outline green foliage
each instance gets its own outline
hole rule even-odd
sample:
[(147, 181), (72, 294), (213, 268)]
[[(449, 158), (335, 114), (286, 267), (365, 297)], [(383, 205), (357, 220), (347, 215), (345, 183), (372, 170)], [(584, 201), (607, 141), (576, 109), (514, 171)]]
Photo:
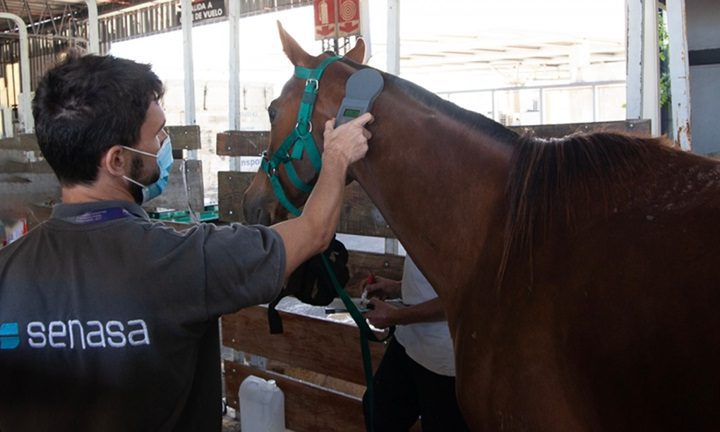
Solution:
[[(659, 57), (661, 64), (669, 62), (669, 37), (667, 31), (666, 24), (662, 11), (658, 12), (658, 37)], [(660, 106), (664, 107), (670, 103), (670, 79), (669, 74), (666, 69), (661, 67), (660, 84)]]

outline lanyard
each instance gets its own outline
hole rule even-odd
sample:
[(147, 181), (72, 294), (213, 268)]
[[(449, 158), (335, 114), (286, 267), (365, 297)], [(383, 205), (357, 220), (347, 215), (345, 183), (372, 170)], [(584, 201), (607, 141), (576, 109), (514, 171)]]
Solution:
[(88, 212), (75, 216), (63, 218), (61, 219), (65, 221), (77, 224), (91, 224), (105, 222), (123, 218), (132, 216), (130, 212), (123, 208), (109, 208), (100, 210)]

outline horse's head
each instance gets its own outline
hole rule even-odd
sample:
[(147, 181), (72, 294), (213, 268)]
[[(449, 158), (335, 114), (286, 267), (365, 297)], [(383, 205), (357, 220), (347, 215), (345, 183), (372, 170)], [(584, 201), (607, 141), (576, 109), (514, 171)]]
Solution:
[[(323, 134), (325, 122), (335, 116), (344, 94), (344, 84), (355, 69), (351, 65), (328, 53), (317, 56), (308, 55), (278, 22), (278, 27), (284, 52), (295, 67), (295, 74), (285, 85), (280, 96), (272, 102), (268, 108), (271, 125), (269, 146), (263, 155), (262, 166), (244, 196), (244, 212), (247, 223), (260, 223), (268, 225), (287, 218), (289, 214), (304, 204), (319, 173), (321, 155), (323, 148)], [(357, 63), (362, 63), (366, 47), (361, 39), (344, 57)]]

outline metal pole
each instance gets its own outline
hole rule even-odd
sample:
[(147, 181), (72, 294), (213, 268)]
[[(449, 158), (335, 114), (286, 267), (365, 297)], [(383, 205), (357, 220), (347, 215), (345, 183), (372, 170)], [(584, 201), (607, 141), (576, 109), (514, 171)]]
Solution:
[(360, 17), (361, 35), (363, 38), (366, 46), (364, 60), (363, 58), (363, 63), (367, 63), (372, 55), (371, 30), (370, 21), (369, 0), (360, 0)]
[(594, 85), (591, 87), (592, 91), (592, 121), (595, 122), (597, 121), (598, 101), (597, 92), (597, 87), (598, 86)]
[[(229, 110), (228, 114), (229, 124), (229, 130), (240, 130), (240, 87), (239, 72), (240, 68), (239, 49), (239, 30), (240, 6), (240, 1), (234, 0), (230, 0), (228, 4), (229, 8), (229, 38), (229, 81), (228, 85), (229, 97)], [(231, 157), (229, 161), (229, 169), (232, 171), (239, 171), (241, 166), (239, 157)]]
[(400, 16), (400, 0), (388, 0), (387, 7), (387, 72), (396, 75), (400, 75), (400, 34), (399, 30), (400, 22), (399, 18)]
[(88, 29), (89, 49), (89, 52), (95, 54), (99, 54), (99, 42), (98, 19), (98, 11), (97, 7), (96, 0), (85, 0), (88, 10), (88, 21), (87, 25)]
[(496, 108), (495, 97), (495, 90), (492, 90), (491, 92), (492, 112), (492, 119), (496, 121), (499, 121), (497, 114)]
[[(191, 0), (181, 0), (181, 23), (183, 34), (184, 84), (185, 108), (185, 125), (192, 125), (196, 124), (195, 100), (194, 93), (193, 49), (192, 40), (192, 7)], [(187, 159), (197, 159), (197, 150), (188, 151)]]
[(626, 48), (627, 63), (626, 88), (626, 119), (632, 120), (641, 118), (642, 114), (642, 52), (643, 18), (643, 0), (626, 0), (626, 35), (627, 39)]
[(31, 93), (30, 72), (29, 49), (27, 28), (25, 22), (18, 16), (10, 13), (0, 12), (0, 19), (11, 19), (17, 24), (19, 33), (20, 51), (20, 60), (21, 88), (19, 110), (21, 129), (26, 133), (30, 133), (34, 132), (34, 120), (31, 109)]
[(239, 130), (240, 125), (239, 112), (240, 103), (239, 60), (239, 31), (240, 1), (229, 1), (229, 18), (229, 64), (229, 130)]

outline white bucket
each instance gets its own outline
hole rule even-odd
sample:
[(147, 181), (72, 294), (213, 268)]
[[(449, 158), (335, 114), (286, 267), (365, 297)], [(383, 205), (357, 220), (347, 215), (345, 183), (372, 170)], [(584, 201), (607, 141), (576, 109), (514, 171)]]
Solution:
[(250, 374), (241, 384), (238, 392), (240, 409), (239, 413), (242, 432), (285, 432), (284, 397), (283, 393), (273, 380), (268, 381)]

